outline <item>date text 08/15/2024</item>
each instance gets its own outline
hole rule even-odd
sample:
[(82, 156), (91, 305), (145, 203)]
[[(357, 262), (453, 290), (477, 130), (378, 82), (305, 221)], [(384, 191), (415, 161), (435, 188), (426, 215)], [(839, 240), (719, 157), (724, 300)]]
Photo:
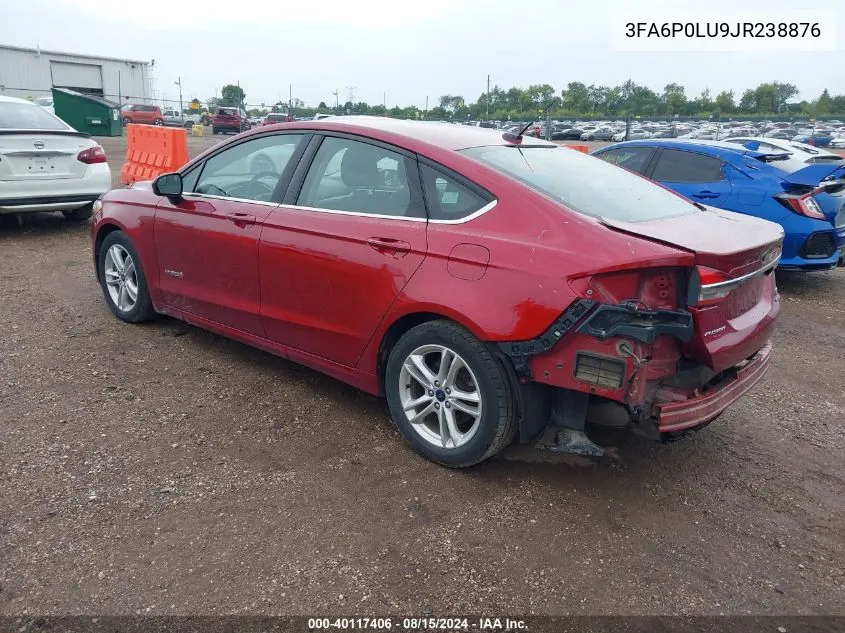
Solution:
[(328, 630), (360, 630), (383, 631), (389, 630), (406, 631), (431, 630), (448, 631), (528, 631), (525, 620), (506, 618), (482, 616), (474, 619), (466, 618), (410, 617), (399, 618), (383, 617), (317, 618), (309, 618), (308, 627), (309, 631)]

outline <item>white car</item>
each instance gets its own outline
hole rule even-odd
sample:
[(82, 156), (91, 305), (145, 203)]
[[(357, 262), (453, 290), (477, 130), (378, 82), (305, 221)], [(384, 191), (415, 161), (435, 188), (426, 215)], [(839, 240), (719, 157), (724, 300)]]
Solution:
[(55, 115), (53, 98), (50, 96), (43, 96), (35, 99), (34, 103), (44, 108), (50, 112)]
[(111, 174), (104, 149), (86, 134), (78, 132), (39, 105), (22, 99), (0, 96), (0, 214), (9, 214), (38, 211), (61, 211), (68, 219), (81, 220), (91, 217), (93, 202), (111, 188)]
[(777, 153), (781, 152), (790, 154), (788, 159), (774, 163), (784, 171), (791, 172), (804, 168), (807, 164), (845, 162), (845, 158), (835, 153), (803, 143), (782, 139), (777, 139), (766, 137), (733, 136), (723, 140), (727, 142), (736, 143), (744, 146), (750, 143), (759, 143), (759, 151)]
[(845, 148), (845, 136), (841, 136), (843, 137), (838, 137), (833, 139), (829, 145), (829, 147), (836, 148)]
[[(628, 136), (628, 140), (641, 140), (651, 138), (652, 134), (646, 130), (636, 129), (631, 129)], [(624, 141), (626, 134), (624, 130), (617, 133), (612, 136), (612, 141)]]

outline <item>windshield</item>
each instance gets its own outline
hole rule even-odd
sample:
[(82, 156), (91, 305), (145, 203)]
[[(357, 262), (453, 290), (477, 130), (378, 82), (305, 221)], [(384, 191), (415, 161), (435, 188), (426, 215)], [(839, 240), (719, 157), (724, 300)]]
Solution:
[(465, 149), (463, 153), (561, 202), (570, 209), (589, 216), (631, 222), (646, 221), (692, 213), (696, 210), (694, 206), (677, 195), (633, 173), (587, 154), (566, 148), (538, 147), (490, 146)]
[(6, 102), (0, 102), (0, 129), (45, 130), (69, 130), (68, 126), (61, 120), (40, 106), (28, 103)]

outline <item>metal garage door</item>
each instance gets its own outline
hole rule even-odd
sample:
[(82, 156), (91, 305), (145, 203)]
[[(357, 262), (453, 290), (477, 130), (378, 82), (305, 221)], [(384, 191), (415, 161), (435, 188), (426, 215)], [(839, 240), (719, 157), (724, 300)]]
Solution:
[(53, 86), (67, 88), (88, 94), (103, 95), (102, 73), (99, 65), (53, 61), (51, 60), (50, 65)]

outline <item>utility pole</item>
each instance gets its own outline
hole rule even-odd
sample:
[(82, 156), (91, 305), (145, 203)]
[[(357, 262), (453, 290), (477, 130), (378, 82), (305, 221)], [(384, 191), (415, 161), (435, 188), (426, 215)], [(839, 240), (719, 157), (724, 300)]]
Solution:
[(183, 99), (182, 90), (181, 77), (175, 82), (175, 85), (179, 86), (179, 105), (180, 103), (179, 110), (180, 116), (184, 115), (183, 108)]
[(386, 99), (386, 92), (383, 92), (383, 100), (384, 116), (387, 116)]
[(292, 115), (293, 106), (292, 93), (292, 84), (289, 84), (289, 114)]
[(429, 101), (429, 97), (427, 96), (426, 95), (425, 106), (424, 115), (424, 119), (427, 119), (427, 113)]
[[(354, 92), (357, 87), (358, 86), (348, 86), (346, 87), (348, 98), (348, 102), (353, 105), (352, 106), (354, 109)], [(348, 111), (347, 114), (349, 113)]]
[(336, 98), (336, 102), (335, 109), (337, 110), (339, 107), (339, 92), (336, 88), (335, 91), (332, 93), (335, 98)]
[(486, 103), (486, 119), (484, 120), (489, 120), (490, 114), (489, 110), (490, 106), (490, 76), (488, 73), (487, 78), (487, 96)]

